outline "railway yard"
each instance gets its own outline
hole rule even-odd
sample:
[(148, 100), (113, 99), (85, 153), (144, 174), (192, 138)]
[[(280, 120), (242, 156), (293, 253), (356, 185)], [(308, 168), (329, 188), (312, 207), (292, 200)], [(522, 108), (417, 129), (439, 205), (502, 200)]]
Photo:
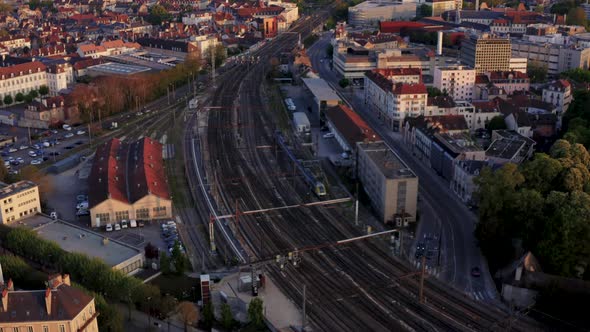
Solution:
[[(306, 328), (319, 331), (384, 331), (397, 330), (458, 331), (533, 331), (543, 329), (533, 321), (492, 305), (475, 302), (464, 294), (433, 278), (425, 278), (422, 303), (419, 294), (420, 276), (413, 267), (394, 256), (388, 242), (381, 239), (371, 239), (338, 246), (320, 245), (362, 235), (363, 231), (343, 214), (345, 207), (324, 205), (272, 210), (264, 213), (248, 214), (238, 212), (304, 204), (319, 201), (302, 177), (285, 175), (295, 173), (287, 154), (275, 148), (277, 125), (275, 110), (271, 107), (269, 89), (265, 83), (270, 59), (296, 47), (298, 39), (306, 36), (326, 18), (325, 12), (320, 11), (299, 21), (286, 33), (269, 42), (253, 54), (258, 61), (234, 65), (217, 77), (197, 112), (189, 113), (182, 142), (187, 181), (195, 204), (194, 208), (178, 209), (189, 238), (188, 251), (194, 266), (199, 263), (206, 269), (213, 266), (219, 257), (195, 254), (209, 251), (209, 244), (197, 229), (205, 229), (208, 222), (215, 222), (215, 237), (219, 252), (244, 264), (253, 264), (271, 278), (294, 303), (303, 304), (303, 286), (306, 285)], [(310, 246), (320, 246), (317, 250), (307, 251), (292, 259), (300, 264), (255, 264), (260, 261), (271, 261), (274, 256)], [(154, 128), (169, 126), (171, 119), (154, 115), (152, 124)], [(286, 141), (296, 146), (292, 135), (285, 130)], [(214, 216), (233, 214), (232, 218), (221, 219)], [(332, 198), (328, 189), (327, 201)]]

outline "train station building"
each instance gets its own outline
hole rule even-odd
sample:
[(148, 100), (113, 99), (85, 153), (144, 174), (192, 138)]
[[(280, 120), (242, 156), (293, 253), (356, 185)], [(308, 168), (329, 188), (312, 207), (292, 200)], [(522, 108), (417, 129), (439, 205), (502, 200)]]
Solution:
[(88, 177), (89, 185), (89, 205), (92, 227), (100, 227), (110, 223), (116, 223), (122, 220), (144, 220), (169, 219), (172, 215), (172, 203), (164, 168), (162, 156), (162, 144), (147, 137), (144, 137), (138, 141), (130, 143), (124, 143), (118, 139), (113, 139), (101, 145), (97, 149), (94, 159), (90, 176)]

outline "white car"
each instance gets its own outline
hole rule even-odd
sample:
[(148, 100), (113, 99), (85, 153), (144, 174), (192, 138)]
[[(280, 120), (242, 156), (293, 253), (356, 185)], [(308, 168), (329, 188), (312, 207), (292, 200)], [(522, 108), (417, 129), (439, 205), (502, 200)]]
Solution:
[(335, 137), (334, 133), (330, 133), (332, 132), (328, 133), (327, 133), (323, 135), (323, 138), (333, 138)]
[(36, 152), (31, 150), (31, 151), (28, 152), (28, 154), (29, 156), (35, 158), (33, 157), (37, 157), (37, 156)]
[(76, 209), (88, 209), (89, 206), (88, 201), (83, 201), (79, 203), (78, 203), (76, 207)]
[(117, 231), (121, 230), (121, 226), (117, 223), (114, 225), (114, 230)]
[(121, 228), (125, 229), (128, 228), (128, 224), (127, 220), (122, 220), (121, 223)]
[(24, 163), (24, 159), (22, 157), (18, 157), (17, 159), (16, 157), (16, 160), (19, 164), (23, 164)]
[(66, 124), (65, 124), (61, 127), (65, 130), (70, 131), (72, 129), (71, 126), (70, 126)]
[(113, 231), (113, 226), (111, 224), (107, 224), (105, 228), (106, 231), (109, 232)]
[(135, 220), (130, 220), (130, 222), (129, 223), (131, 228), (136, 228), (137, 226), (137, 221)]
[(26, 145), (22, 145), (18, 148), (21, 150), (25, 150), (29, 148), (30, 147)]
[(75, 133), (78, 135), (83, 135), (87, 133), (83, 130), (79, 130)]
[(74, 134), (72, 133), (68, 133), (63, 136), (66, 138), (70, 138), (74, 136)]
[(50, 147), (51, 146), (49, 142), (47, 141), (43, 141), (42, 143), (43, 147)]
[(41, 160), (37, 159), (33, 159), (30, 163), (32, 165), (40, 165), (42, 163)]
[(13, 153), (19, 151), (15, 148), (11, 148), (7, 151), (10, 153)]
[(76, 213), (77, 216), (81, 216), (90, 215), (89, 210), (85, 209), (78, 209)]

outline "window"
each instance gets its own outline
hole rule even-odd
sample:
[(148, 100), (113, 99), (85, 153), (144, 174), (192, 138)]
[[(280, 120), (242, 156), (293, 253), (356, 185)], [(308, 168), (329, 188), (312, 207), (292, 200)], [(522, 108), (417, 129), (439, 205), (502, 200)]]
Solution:
[(49, 330), (48, 326), (43, 326), (43, 332), (49, 332)]
[(33, 327), (32, 326), (28, 326), (27, 329), (28, 332), (33, 332)]
[(129, 219), (129, 212), (127, 211), (116, 211), (115, 214), (115, 219), (118, 221), (126, 219)]
[(162, 207), (157, 207), (153, 208), (154, 216), (156, 217), (165, 216), (166, 214), (166, 207), (164, 206), (160, 206)]
[(107, 223), (110, 222), (110, 214), (108, 213), (100, 213), (96, 215), (97, 219), (98, 217), (100, 221), (103, 222)]
[(65, 325), (60, 325), (59, 328), (59, 332), (65, 332)]
[(13, 330), (15, 332), (19, 332), (19, 328), (18, 327), (14, 327)]
[(147, 208), (144, 208), (136, 210), (136, 219), (149, 219), (149, 209)]

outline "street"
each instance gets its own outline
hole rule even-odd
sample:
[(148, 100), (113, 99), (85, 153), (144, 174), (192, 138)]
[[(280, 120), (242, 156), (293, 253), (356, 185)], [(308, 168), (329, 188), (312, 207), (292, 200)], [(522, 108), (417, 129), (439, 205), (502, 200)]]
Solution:
[[(473, 234), (477, 218), (467, 207), (452, 191), (449, 184), (421, 161), (414, 157), (410, 146), (403, 142), (401, 134), (390, 131), (375, 114), (370, 112), (364, 102), (363, 94), (364, 90), (350, 87), (343, 89), (337, 84), (340, 79), (337, 72), (330, 68), (330, 61), (322, 60), (327, 56), (326, 51), (332, 34), (328, 32), (323, 34), (319, 40), (307, 52), (315, 72), (319, 73), (322, 78), (327, 81), (382, 138), (410, 167), (419, 176), (419, 208), (420, 218), (415, 237), (413, 251), (420, 242), (428, 246), (427, 250), (437, 248), (440, 235), (441, 253), (439, 266), (437, 256), (431, 257), (427, 263), (427, 271), (477, 300), (490, 300), (497, 299), (498, 295), (487, 267), (487, 263), (479, 249)], [(482, 272), (480, 277), (471, 277), (471, 271), (472, 267), (479, 267)], [(409, 257), (414, 259), (414, 250)]]

